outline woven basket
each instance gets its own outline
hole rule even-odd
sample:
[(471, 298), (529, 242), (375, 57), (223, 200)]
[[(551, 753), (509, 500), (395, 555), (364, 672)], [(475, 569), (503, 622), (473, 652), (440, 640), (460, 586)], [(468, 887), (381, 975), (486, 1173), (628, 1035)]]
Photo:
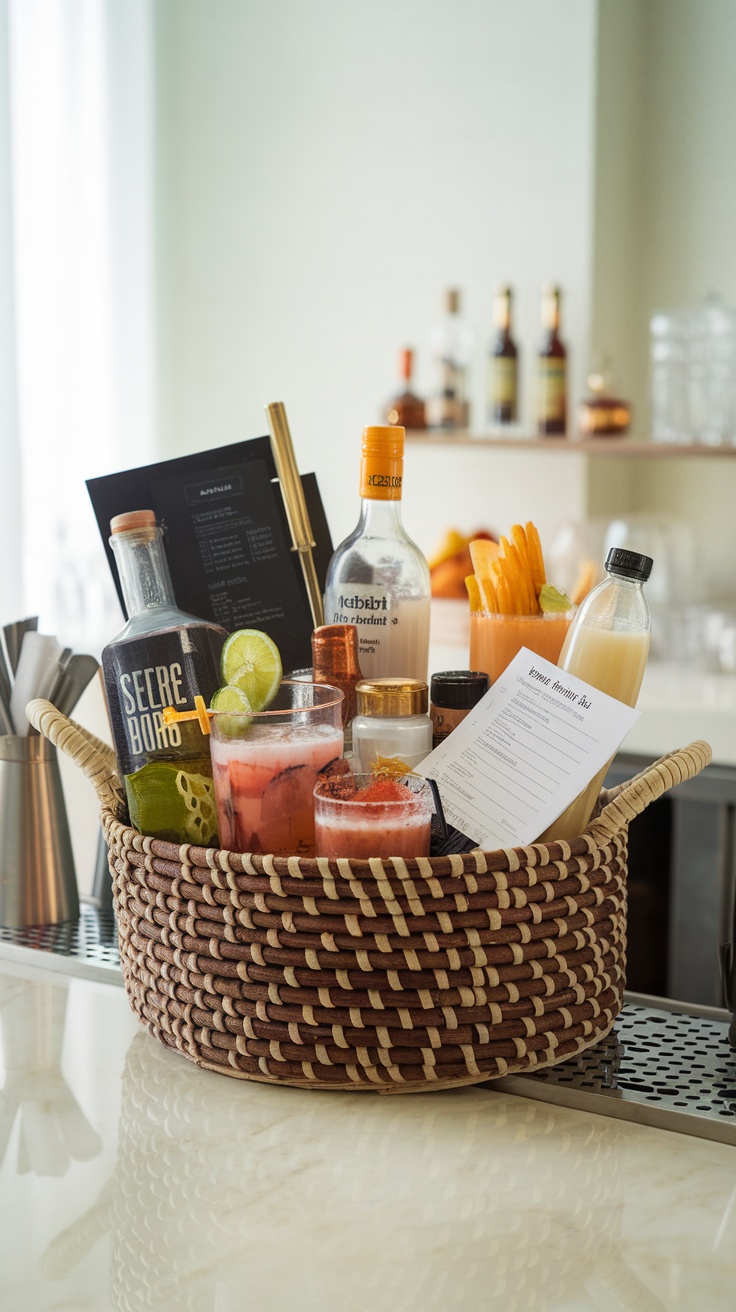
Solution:
[(79, 764), (97, 790), (110, 857), (123, 977), (131, 1006), (150, 1033), (200, 1066), (235, 1077), (313, 1088), (410, 1092), (469, 1084), (567, 1059), (607, 1035), (621, 1009), (625, 979), (626, 867), (628, 822), (669, 788), (697, 774), (711, 759), (708, 745), (699, 741), (662, 759), (621, 787), (601, 794), (601, 814), (573, 841), (436, 858), (359, 860), (243, 855), (150, 839), (124, 823), (125, 803), (111, 748), (39, 699), (28, 706), (30, 722)]

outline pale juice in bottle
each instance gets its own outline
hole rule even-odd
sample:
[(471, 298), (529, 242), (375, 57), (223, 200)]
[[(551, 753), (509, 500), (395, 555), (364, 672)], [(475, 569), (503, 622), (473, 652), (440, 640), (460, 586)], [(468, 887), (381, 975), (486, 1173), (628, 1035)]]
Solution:
[[(605, 566), (610, 576), (593, 591), (582, 605), (569, 630), (560, 655), (559, 668), (578, 677), (599, 690), (631, 707), (636, 705), (647, 661), (650, 643), (650, 625), (649, 612), (642, 586), (651, 571), (652, 559), (623, 549), (614, 549), (609, 554)], [(604, 778), (610, 765), (609, 760), (579, 795), (536, 841), (570, 840), (583, 832), (594, 810)]]

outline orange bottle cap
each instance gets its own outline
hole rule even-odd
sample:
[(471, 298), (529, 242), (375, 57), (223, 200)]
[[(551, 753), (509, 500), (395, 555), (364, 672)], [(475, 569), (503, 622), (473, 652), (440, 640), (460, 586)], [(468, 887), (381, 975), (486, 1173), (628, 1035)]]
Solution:
[(400, 500), (403, 474), (403, 457), (405, 430), (403, 426), (369, 425), (363, 428), (360, 491), (361, 498), (384, 500)]

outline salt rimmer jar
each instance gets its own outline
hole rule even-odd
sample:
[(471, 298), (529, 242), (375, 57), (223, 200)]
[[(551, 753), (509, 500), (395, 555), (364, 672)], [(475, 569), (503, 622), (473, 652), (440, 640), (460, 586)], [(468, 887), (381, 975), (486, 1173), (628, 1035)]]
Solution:
[(394, 758), (410, 769), (415, 768), (432, 750), (432, 725), (428, 715), (428, 685), (420, 680), (396, 678), (377, 678), (359, 682), (356, 687), (357, 713), (353, 722), (353, 767), (367, 774), (371, 771), (377, 758)]

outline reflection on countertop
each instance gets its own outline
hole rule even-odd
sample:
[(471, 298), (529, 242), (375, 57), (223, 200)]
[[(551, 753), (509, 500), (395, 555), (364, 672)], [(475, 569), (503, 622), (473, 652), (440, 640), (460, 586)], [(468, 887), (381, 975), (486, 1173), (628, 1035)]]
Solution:
[[(121, 989), (84, 980), (63, 981), (5, 966), (3, 989), (3, 1091), (21, 1074), (32, 1099), (47, 1087), (46, 1034), (65, 1035), (53, 1061), (101, 1147), (84, 1161), (70, 1159), (63, 1179), (23, 1172), (16, 1117), (0, 1172), (4, 1222), (0, 1238), (2, 1305), (25, 1312), (169, 1311), (238, 1312), (245, 1307), (287, 1312), (291, 1309), (481, 1310), (522, 1308), (556, 1312), (619, 1309), (732, 1309), (736, 1239), (736, 1149), (478, 1089), (404, 1097), (304, 1091), (253, 1084), (198, 1070), (136, 1027)], [(25, 1053), (23, 1071), (7, 1068), (7, 1050)], [(40, 1097), (37, 1116), (52, 1125), (56, 1110)]]

